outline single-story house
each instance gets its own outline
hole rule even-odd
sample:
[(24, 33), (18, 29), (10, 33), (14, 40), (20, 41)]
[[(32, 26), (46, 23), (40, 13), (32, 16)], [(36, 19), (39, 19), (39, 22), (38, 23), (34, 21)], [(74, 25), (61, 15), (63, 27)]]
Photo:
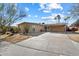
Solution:
[(34, 23), (25, 22), (18, 24), (18, 28), (21, 30), (19, 31), (23, 33), (28, 32), (45, 32), (49, 31), (50, 32), (55, 32), (53, 31), (58, 32), (64, 32), (65, 30), (65, 26), (66, 28), (65, 24), (42, 24)]
[(66, 28), (65, 24), (50, 24), (46, 25), (48, 27), (48, 31), (55, 32), (65, 32)]
[(18, 28), (21, 30), (19, 31), (24, 33), (28, 31), (29, 32), (40, 32), (44, 31), (44, 26), (42, 24), (34, 23), (25, 22), (18, 24)]

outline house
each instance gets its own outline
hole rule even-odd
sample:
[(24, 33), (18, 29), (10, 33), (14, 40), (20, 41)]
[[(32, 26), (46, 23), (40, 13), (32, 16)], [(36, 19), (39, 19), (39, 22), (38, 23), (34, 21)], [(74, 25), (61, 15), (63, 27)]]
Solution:
[(48, 31), (55, 32), (65, 32), (66, 29), (65, 26), (66, 28), (65, 24), (52, 24), (48, 25), (45, 25), (48, 27)]
[(25, 22), (18, 24), (18, 26), (19, 30), (20, 28), (20, 32), (24, 33), (31, 32), (49, 32), (47, 31), (52, 32), (65, 32), (65, 26), (66, 28), (65, 24), (42, 24), (34, 23)]
[(19, 31), (23, 33), (32, 32), (40, 32), (44, 31), (44, 25), (36, 23), (23, 22), (23, 23), (18, 24), (18, 28), (21, 30)]

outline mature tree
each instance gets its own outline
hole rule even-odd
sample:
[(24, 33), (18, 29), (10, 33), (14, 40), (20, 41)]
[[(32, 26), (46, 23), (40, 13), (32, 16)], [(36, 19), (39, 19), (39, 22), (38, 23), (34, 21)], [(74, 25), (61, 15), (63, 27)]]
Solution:
[(67, 24), (68, 23), (67, 20), (70, 19), (70, 16), (68, 16), (64, 18), (65, 23)]
[(58, 15), (53, 19), (58, 20), (58, 23), (60, 23), (61, 16), (59, 15)]
[(76, 20), (75, 24), (79, 24), (79, 3), (75, 3), (77, 4), (73, 4), (73, 6), (70, 10), (71, 13), (70, 13), (72, 17), (72, 18)]
[(18, 5), (13, 3), (12, 4), (10, 3), (1, 3), (0, 6), (0, 26), (2, 30), (4, 26), (9, 26), (16, 22), (16, 21), (20, 20), (24, 17), (26, 16), (25, 10), (22, 10), (16, 6)]
[(77, 3), (75, 4), (73, 4), (73, 6), (70, 10), (72, 16), (76, 18), (77, 17), (79, 17), (79, 4)]
[(68, 30), (67, 23), (68, 25), (68, 21), (70, 18), (70, 16), (66, 16), (65, 18), (64, 16), (65, 26), (66, 24), (65, 29), (65, 31)]
[(74, 24), (74, 25), (79, 26), (79, 18)]

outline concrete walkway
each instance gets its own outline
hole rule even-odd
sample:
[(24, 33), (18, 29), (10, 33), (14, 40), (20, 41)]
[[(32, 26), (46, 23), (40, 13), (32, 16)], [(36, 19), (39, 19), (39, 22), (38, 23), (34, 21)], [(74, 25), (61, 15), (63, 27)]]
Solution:
[(10, 56), (60, 56), (64, 55), (69, 56), (75, 56), (79, 55), (79, 44), (75, 42), (74, 42), (68, 38), (69, 37), (65, 34), (61, 34), (55, 33), (46, 32), (48, 33), (45, 33), (41, 35), (34, 37), (30, 38), (27, 40), (25, 40), (16, 44), (12, 44), (7, 42), (2, 42), (2, 43), (7, 45), (3, 47), (4, 46), (0, 47), (1, 51), (0, 49), (0, 55), (8, 56), (12, 55)]

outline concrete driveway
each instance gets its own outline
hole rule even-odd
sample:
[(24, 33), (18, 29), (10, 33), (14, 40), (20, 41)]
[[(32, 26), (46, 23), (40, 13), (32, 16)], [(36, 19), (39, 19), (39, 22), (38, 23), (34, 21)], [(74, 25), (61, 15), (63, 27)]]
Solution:
[(69, 38), (66, 34), (54, 33), (47, 32), (47, 33), (42, 34), (38, 36), (30, 38), (27, 40), (25, 40), (21, 42), (14, 44), (9, 43), (7, 42), (3, 42), (2, 45), (5, 45), (6, 43), (6, 46), (2, 47), (0, 51), (0, 55), (9, 56), (63, 56), (61, 55), (70, 56), (79, 56), (79, 43), (77, 43), (69, 39)]

